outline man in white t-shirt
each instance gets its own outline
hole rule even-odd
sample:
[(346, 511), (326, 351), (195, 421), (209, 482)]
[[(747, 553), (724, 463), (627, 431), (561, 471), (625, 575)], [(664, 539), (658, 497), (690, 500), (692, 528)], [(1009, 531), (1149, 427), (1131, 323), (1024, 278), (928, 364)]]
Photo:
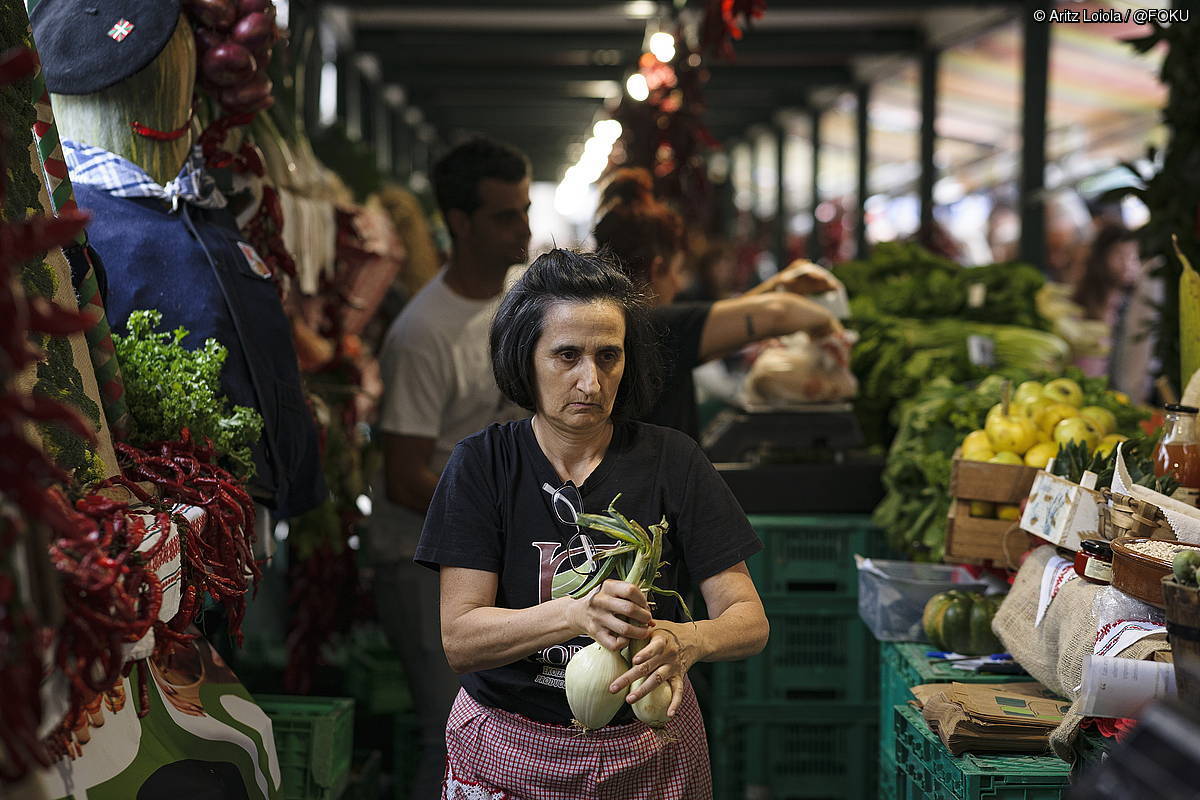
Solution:
[(379, 359), (385, 387), (380, 422), (385, 471), (377, 478), (368, 549), (376, 568), (375, 594), (380, 620), (392, 644), (402, 656), (421, 727), (422, 753), (410, 797), (422, 799), (439, 796), (443, 768), (445, 723), (460, 682), (447, 663), (440, 639), (438, 575), (411, 562), (427, 508), (443, 468), (457, 442), (492, 423), (528, 413), (505, 402), (494, 380), (488, 348), (488, 331), (510, 267), (526, 260), (529, 241), (529, 165), (522, 153), (487, 139), (473, 139), (453, 149), (435, 165), (432, 183), (453, 243), (449, 264), (416, 294), (388, 330)]

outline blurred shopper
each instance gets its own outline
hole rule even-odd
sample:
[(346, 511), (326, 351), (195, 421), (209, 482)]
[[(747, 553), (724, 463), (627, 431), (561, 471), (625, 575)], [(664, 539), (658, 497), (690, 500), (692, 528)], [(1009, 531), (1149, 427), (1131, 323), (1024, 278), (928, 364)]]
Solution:
[(651, 297), (651, 323), (664, 347), (663, 388), (657, 403), (642, 420), (683, 431), (698, 440), (699, 419), (692, 371), (696, 366), (729, 354), (750, 343), (799, 331), (822, 337), (841, 328), (828, 310), (799, 294), (821, 293), (837, 287), (837, 281), (826, 270), (805, 261), (792, 265), (740, 297), (701, 303), (673, 303), (683, 286), (684, 236), (682, 220), (673, 210), (653, 197), (652, 176), (644, 169), (622, 169), (616, 173), (603, 192), (594, 236), (598, 244), (614, 255), (628, 276)]
[(1079, 365), (1089, 375), (1107, 376), (1114, 387), (1137, 399), (1147, 397), (1153, 345), (1148, 329), (1159, 290), (1158, 282), (1148, 279), (1133, 234), (1122, 226), (1109, 224), (1100, 229), (1093, 241), (1072, 298), (1083, 310), (1086, 318), (1104, 322), (1109, 330), (1107, 357), (1082, 359)]
[(401, 654), (421, 728), (421, 756), (410, 798), (437, 798), (444, 768), (446, 719), (460, 683), (446, 662), (440, 636), (438, 577), (412, 563), (427, 509), (442, 470), (457, 442), (493, 422), (524, 415), (504, 399), (493, 377), (488, 348), (488, 332), (511, 266), (526, 261), (529, 241), (529, 163), (521, 153), (488, 139), (473, 139), (451, 150), (433, 169), (435, 195), (454, 242), (448, 264), (421, 288), (388, 330), (379, 360), (386, 389), (380, 415), (384, 469), (377, 488), (369, 547), (376, 566), (375, 593), (380, 620), (392, 644)]

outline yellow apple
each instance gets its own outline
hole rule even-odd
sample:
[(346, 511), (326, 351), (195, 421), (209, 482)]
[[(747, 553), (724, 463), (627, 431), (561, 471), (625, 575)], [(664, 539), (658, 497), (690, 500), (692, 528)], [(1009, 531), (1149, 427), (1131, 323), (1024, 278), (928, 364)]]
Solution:
[(1115, 448), (1117, 444), (1124, 441), (1128, 441), (1128, 437), (1118, 434), (1109, 434), (1101, 439), (1095, 451), (1106, 459)]
[(990, 442), (994, 451), (998, 453), (1005, 451), (1022, 454), (1036, 443), (1036, 429), (1031, 422), (1022, 416), (1010, 414), (1006, 416), (1001, 414), (987, 423), (986, 430)]
[(969, 449), (977, 448), (981, 445), (991, 449), (991, 447), (986, 430), (975, 430), (963, 437), (962, 448), (964, 452)]
[(1007, 504), (997, 504), (996, 511), (996, 518), (1001, 520), (1014, 521), (1020, 519), (1021, 513), (1019, 505)]
[(1079, 410), (1073, 406), (1063, 403), (1052, 403), (1044, 408), (1038, 420), (1038, 427), (1042, 434), (1049, 440), (1053, 440), (1053, 431), (1060, 421), (1079, 416)]
[(1044, 469), (1049, 461), (1057, 456), (1059, 445), (1053, 442), (1040, 442), (1025, 453), (1024, 462), (1027, 466), (1034, 467), (1038, 469)]
[(1100, 432), (1103, 437), (1114, 432), (1116, 428), (1117, 422), (1115, 415), (1109, 410), (1099, 406), (1087, 406), (1080, 409), (1079, 415), (1091, 421)]
[(1079, 385), (1073, 380), (1066, 378), (1058, 378), (1050, 381), (1043, 387), (1043, 396), (1051, 400), (1068, 404), (1078, 408), (1083, 404), (1083, 394)]
[(1084, 443), (1089, 450), (1094, 449), (1101, 439), (1099, 432), (1090, 421), (1082, 417), (1074, 417), (1060, 421), (1054, 428), (1054, 440), (1060, 444), (1065, 444), (1072, 441)]
[(1043, 383), (1036, 381), (1026, 381), (1018, 385), (1012, 397), (1012, 402), (1021, 404), (1041, 398), (1044, 387)]
[(1001, 451), (987, 461), (988, 463), (999, 464), (1023, 465), (1022, 457), (1014, 452), (1008, 451)]
[(996, 509), (994, 503), (982, 501), (970, 501), (970, 517), (995, 518), (995, 513)]

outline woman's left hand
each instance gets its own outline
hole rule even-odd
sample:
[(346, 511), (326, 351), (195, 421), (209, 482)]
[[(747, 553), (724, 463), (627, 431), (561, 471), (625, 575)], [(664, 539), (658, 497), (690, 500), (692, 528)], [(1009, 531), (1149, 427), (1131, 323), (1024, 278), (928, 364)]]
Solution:
[(629, 692), (626, 698), (627, 702), (632, 704), (655, 689), (661, 683), (667, 683), (672, 689), (672, 697), (667, 716), (673, 716), (683, 700), (684, 680), (687, 672), (697, 659), (696, 648), (692, 645), (688, 632), (667, 622), (656, 621), (656, 627), (648, 642), (632, 659), (633, 667), (610, 684), (610, 691), (619, 692), (640, 678), (647, 678), (637, 689)]

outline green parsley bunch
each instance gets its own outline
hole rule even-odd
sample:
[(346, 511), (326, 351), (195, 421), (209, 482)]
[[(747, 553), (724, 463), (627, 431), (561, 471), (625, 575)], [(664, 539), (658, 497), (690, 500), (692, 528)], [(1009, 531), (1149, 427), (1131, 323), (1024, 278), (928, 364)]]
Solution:
[(183, 328), (161, 332), (154, 330), (162, 323), (162, 313), (156, 310), (139, 310), (131, 313), (127, 321), (128, 335), (113, 334), (117, 357), (123, 373), (127, 404), (132, 418), (129, 443), (141, 447), (159, 441), (177, 440), (185, 427), (197, 442), (211, 440), (217, 456), (234, 475), (244, 481), (253, 476), (255, 471), (250, 447), (261, 435), (263, 420), (257, 410), (244, 406), (233, 406), (220, 392), (220, 373), (229, 351), (211, 337), (199, 349), (187, 350), (181, 343), (189, 332)]

